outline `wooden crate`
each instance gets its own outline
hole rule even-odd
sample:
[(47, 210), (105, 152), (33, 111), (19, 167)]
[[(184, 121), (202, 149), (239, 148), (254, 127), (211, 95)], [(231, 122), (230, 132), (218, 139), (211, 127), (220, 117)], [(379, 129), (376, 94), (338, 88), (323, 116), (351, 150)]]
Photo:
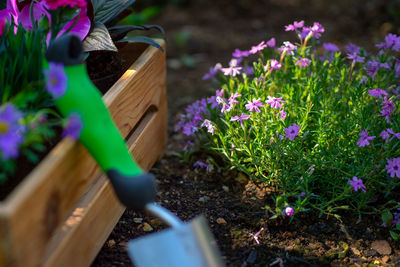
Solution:
[[(69, 139), (63, 139), (46, 157), (17, 187), (4, 201), (0, 202), (0, 266), (88, 266), (93, 260), (124, 211), (124, 207), (118, 201), (109, 182), (95, 162), (82, 145)], [(147, 170), (163, 155), (167, 137), (166, 71), (165, 53), (153, 47), (131, 44), (119, 50), (121, 54), (130, 58), (126, 63), (133, 63), (125, 73), (103, 97), (132, 154), (141, 167)], [(161, 40), (156, 41), (165, 48), (165, 43)]]

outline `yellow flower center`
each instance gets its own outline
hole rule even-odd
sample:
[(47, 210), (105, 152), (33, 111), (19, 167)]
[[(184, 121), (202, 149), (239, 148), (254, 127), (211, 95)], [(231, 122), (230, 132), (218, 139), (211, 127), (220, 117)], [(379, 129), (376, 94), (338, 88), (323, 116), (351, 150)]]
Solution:
[(50, 83), (53, 85), (57, 85), (57, 79), (55, 78), (51, 78)]
[(8, 127), (9, 128), (7, 123), (5, 122), (0, 122), (0, 135), (1, 133), (5, 133), (8, 131)]

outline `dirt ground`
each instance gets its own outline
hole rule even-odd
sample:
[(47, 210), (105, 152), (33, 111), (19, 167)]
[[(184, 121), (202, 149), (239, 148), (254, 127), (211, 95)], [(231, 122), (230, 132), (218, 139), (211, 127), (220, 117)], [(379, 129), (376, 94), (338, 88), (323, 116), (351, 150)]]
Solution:
[[(376, 0), (367, 1), (357, 0), (349, 1), (297, 0), (229, 1), (216, 0), (212, 1), (190, 1), (186, 6), (168, 5), (158, 17), (148, 23), (163, 25), (167, 35), (168, 76), (167, 81), (169, 108), (169, 140), (165, 156), (151, 171), (156, 175), (159, 186), (158, 202), (187, 222), (199, 214), (204, 214), (218, 243), (224, 260), (228, 266), (400, 266), (400, 246), (389, 237), (388, 230), (382, 227), (380, 216), (365, 216), (360, 219), (344, 214), (342, 223), (332, 218), (318, 218), (317, 214), (305, 214), (290, 223), (284, 219), (270, 220), (264, 205), (271, 203), (270, 191), (262, 185), (246, 180), (241, 174), (234, 172), (207, 174), (203, 171), (195, 172), (189, 164), (182, 163), (172, 153), (182, 149), (184, 136), (173, 132), (173, 127), (184, 107), (199, 98), (209, 95), (212, 90), (218, 89), (210, 81), (202, 81), (202, 76), (218, 62), (227, 65), (235, 48), (246, 50), (262, 41), (275, 37), (278, 43), (288, 40), (294, 41), (294, 34), (284, 32), (284, 25), (304, 19), (307, 25), (317, 20), (326, 28), (321, 42), (333, 42), (341, 47), (351, 42), (373, 50), (376, 43), (380, 42), (388, 32), (400, 34), (399, 16), (395, 17), (393, 9), (400, 13), (400, 2), (395, 0), (388, 1)], [(160, 221), (141, 213), (126, 211), (91, 266), (132, 266), (126, 251), (126, 245), (129, 240), (165, 228)]]

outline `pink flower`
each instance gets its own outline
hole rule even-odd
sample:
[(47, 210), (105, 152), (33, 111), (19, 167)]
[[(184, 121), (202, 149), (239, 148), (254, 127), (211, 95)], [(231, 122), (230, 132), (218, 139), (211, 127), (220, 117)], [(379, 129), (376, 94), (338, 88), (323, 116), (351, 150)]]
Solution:
[(290, 126), (289, 127), (284, 129), (285, 133), (285, 137), (291, 140), (292, 141), (293, 141), (295, 137), (299, 135), (300, 125), (296, 124), (294, 124)]
[(297, 31), (298, 29), (303, 27), (304, 25), (304, 20), (302, 20), (298, 22), (296, 21), (295, 20), (293, 24), (288, 24), (290, 25), (285, 26), (285, 31)]
[(400, 157), (396, 158), (390, 159), (387, 159), (387, 165), (385, 166), (388, 174), (389, 174), (391, 178), (394, 178), (396, 175), (399, 179), (400, 177)]
[(286, 102), (282, 100), (282, 97), (278, 98), (273, 97), (269, 96), (268, 97), (268, 98), (266, 102), (266, 103), (270, 105), (272, 109), (273, 108), (276, 109), (283, 108), (283, 106), (281, 104), (287, 103)]
[(267, 46), (265, 43), (265, 41), (262, 41), (261, 43), (256, 46), (252, 46), (252, 47), (249, 51), (250, 54), (255, 54), (264, 50)]
[(377, 98), (381, 98), (382, 100), (382, 95), (387, 96), (385, 95), (389, 95), (388, 94), (385, 90), (378, 88), (370, 90), (368, 92), (370, 96), (373, 96)]
[(284, 213), (285, 211), (285, 215), (289, 217), (293, 215), (294, 211), (294, 209), (290, 207), (286, 207)]
[(243, 113), (239, 116), (235, 116), (231, 117), (230, 121), (240, 121), (241, 125), (242, 127), (243, 125), (243, 120), (246, 120), (250, 118), (251, 116), (252, 115), (247, 115)]
[(321, 37), (321, 33), (325, 32), (324, 31), (324, 28), (320, 23), (316, 22), (315, 21), (312, 27), (304, 27), (303, 30), (306, 34), (307, 32), (307, 37), (310, 36), (310, 37), (313, 36), (317, 39), (319, 39)]
[(240, 58), (249, 56), (250, 52), (248, 51), (242, 51), (238, 49), (235, 49), (235, 50), (232, 54), (233, 57), (236, 58)]
[(222, 68), (221, 70), (223, 71), (224, 75), (228, 75), (234, 77), (239, 74), (240, 74), (240, 72), (242, 68), (243, 67), (235, 67), (231, 66), (227, 68)]
[(310, 61), (308, 58), (304, 58), (300, 57), (300, 58), (295, 64), (295, 65), (299, 65), (300, 68), (305, 67), (309, 65)]
[(359, 135), (360, 137), (357, 143), (358, 146), (360, 147), (369, 146), (370, 144), (369, 140), (372, 140), (376, 138), (376, 136), (368, 136), (367, 130), (362, 130), (360, 134)]
[(279, 113), (278, 115), (277, 113), (277, 117), (279, 114), (279, 116), (281, 119), (285, 119), (287, 115), (286, 111), (283, 109), (281, 109)]
[(241, 94), (237, 93), (233, 94), (233, 92), (228, 100), (229, 105), (231, 105), (239, 103), (236, 99), (236, 98), (241, 97)]
[(264, 107), (264, 105), (262, 103), (260, 98), (257, 99), (255, 98), (254, 97), (252, 101), (248, 101), (248, 104), (245, 105), (246, 109), (250, 111), (252, 111), (261, 112), (259, 108), (260, 107)]
[(87, 4), (85, 0), (46, 0), (44, 1), (49, 9), (54, 10), (61, 7), (65, 7), (68, 6), (72, 8), (76, 7), (79, 8), (86, 8)]
[(267, 40), (267, 43), (266, 43), (268, 47), (270, 47), (274, 48), (276, 44), (276, 42), (275, 38), (271, 38), (268, 42)]
[(294, 55), (294, 50), (297, 50), (297, 46), (291, 43), (291, 42), (285, 41), (287, 42), (284, 42), (282, 46), (278, 49), (280, 52), (285, 53), (289, 52), (289, 54)]
[(353, 176), (352, 180), (349, 180), (348, 183), (353, 187), (354, 191), (358, 191), (360, 189), (364, 192), (366, 192), (366, 188), (364, 184), (363, 183), (362, 179), (359, 179), (355, 176)]
[(215, 131), (215, 127), (212, 122), (207, 119), (205, 119), (201, 125), (201, 127), (206, 127), (208, 132), (212, 134), (213, 135)]

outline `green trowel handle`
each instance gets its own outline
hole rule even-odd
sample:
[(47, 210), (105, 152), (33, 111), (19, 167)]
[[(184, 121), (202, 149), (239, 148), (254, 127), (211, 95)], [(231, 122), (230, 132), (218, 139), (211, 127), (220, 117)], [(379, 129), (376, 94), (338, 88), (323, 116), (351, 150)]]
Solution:
[(137, 209), (142, 209), (146, 203), (153, 202), (156, 194), (154, 179), (153, 175), (145, 172), (138, 166), (129, 152), (124, 140), (113, 121), (109, 112), (103, 101), (100, 93), (91, 81), (87, 73), (85, 64), (82, 63), (83, 53), (80, 41), (75, 35), (64, 35), (53, 42), (49, 47), (46, 56), (48, 61), (63, 63), (67, 79), (67, 88), (65, 93), (60, 97), (55, 99), (56, 106), (63, 116), (67, 117), (74, 113), (78, 114), (82, 123), (82, 128), (79, 139), (110, 179), (117, 195), (121, 202), (127, 207)]

